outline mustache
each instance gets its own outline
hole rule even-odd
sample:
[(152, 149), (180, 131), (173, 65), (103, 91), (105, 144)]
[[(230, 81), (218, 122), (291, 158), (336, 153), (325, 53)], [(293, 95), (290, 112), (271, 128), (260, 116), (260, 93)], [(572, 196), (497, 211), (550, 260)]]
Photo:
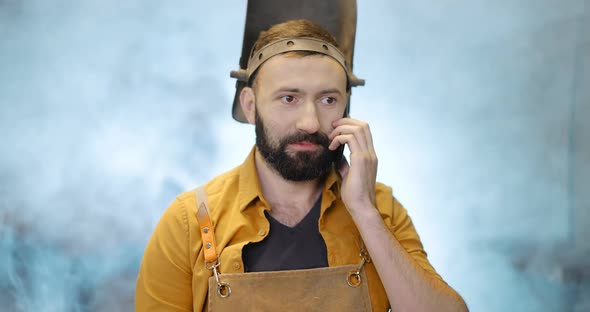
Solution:
[(330, 143), (328, 136), (322, 133), (317, 132), (312, 134), (304, 133), (299, 132), (288, 137), (283, 140), (282, 145), (285, 146), (289, 144), (300, 142), (304, 141), (316, 144), (321, 145), (327, 148)]

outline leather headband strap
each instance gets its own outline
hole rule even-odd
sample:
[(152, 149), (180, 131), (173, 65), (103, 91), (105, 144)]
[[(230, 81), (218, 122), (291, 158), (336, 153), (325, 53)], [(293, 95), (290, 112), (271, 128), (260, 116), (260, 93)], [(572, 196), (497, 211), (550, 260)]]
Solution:
[(293, 51), (307, 51), (314, 52), (326, 55), (337, 61), (343, 68), (347, 75), (349, 86), (356, 86), (365, 84), (364, 80), (358, 78), (351, 73), (346, 63), (346, 58), (338, 48), (327, 42), (316, 38), (300, 37), (296, 38), (286, 38), (275, 41), (263, 47), (255, 53), (251, 53), (246, 70), (242, 69), (235, 71), (231, 71), (230, 76), (243, 82), (248, 83), (255, 71), (266, 61), (270, 58), (278, 54)]

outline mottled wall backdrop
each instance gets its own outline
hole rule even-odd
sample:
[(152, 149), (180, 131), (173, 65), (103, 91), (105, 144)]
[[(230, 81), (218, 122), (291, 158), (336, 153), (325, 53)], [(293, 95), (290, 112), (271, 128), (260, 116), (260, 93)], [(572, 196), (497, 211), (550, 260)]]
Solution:
[[(236, 123), (229, 117), (234, 84), (228, 73), (238, 65), (245, 14), (245, 1), (133, 1), (0, 0), (0, 243), (0, 306), (3, 311), (132, 311), (135, 280), (143, 249), (159, 216), (178, 193), (194, 187), (241, 163), (254, 142), (254, 128)], [(590, 298), (590, 125), (590, 0), (420, 1), (359, 1), (355, 73), (368, 81), (366, 87), (354, 89), (352, 116), (370, 122), (380, 162), (379, 180), (390, 185), (413, 217), (434, 266), (464, 296), (472, 311), (590, 311)]]

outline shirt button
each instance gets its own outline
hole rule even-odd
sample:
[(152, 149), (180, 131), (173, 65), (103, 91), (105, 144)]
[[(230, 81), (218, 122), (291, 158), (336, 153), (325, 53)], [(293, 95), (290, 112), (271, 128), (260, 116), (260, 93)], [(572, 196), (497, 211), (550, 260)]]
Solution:
[(234, 262), (233, 267), (235, 270), (239, 270), (241, 268), (241, 264), (238, 262)]
[(266, 234), (266, 230), (262, 229), (258, 231), (258, 235), (260, 236), (264, 236)]

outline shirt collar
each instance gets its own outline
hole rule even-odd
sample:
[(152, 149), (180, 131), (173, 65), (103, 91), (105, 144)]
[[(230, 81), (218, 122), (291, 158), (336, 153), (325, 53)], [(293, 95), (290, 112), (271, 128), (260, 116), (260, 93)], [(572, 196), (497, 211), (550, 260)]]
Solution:
[[(253, 201), (257, 199), (264, 200), (258, 177), (257, 170), (256, 172), (255, 157), (256, 147), (254, 146), (246, 159), (239, 168), (239, 183), (238, 198), (240, 211), (244, 211), (249, 205)], [(334, 167), (333, 167), (325, 180), (323, 192), (324, 196), (328, 191), (335, 195), (339, 192), (341, 181), (340, 175)]]

